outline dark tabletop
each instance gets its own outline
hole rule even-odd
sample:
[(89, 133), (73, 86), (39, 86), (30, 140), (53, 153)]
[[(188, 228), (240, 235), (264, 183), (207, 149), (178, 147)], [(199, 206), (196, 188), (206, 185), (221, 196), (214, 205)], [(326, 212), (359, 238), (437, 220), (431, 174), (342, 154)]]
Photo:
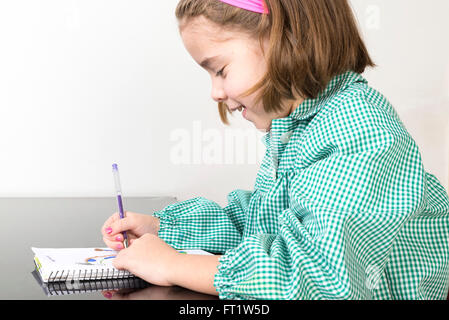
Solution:
[[(30, 247), (60, 248), (104, 247), (100, 230), (105, 220), (117, 210), (117, 204), (115, 196), (108, 198), (0, 198), (1, 229), (0, 236), (0, 299), (105, 299), (100, 290), (85, 293), (80, 290), (51, 290), (47, 287), (42, 287), (34, 272), (33, 253)], [(161, 287), (143, 282), (138, 282), (133, 289), (125, 289), (124, 297), (131, 299), (188, 299), (192, 300), (217, 299), (217, 297), (198, 293), (179, 287)], [(177, 201), (171, 197), (143, 197), (141, 198), (124, 198), (124, 210), (149, 214)]]

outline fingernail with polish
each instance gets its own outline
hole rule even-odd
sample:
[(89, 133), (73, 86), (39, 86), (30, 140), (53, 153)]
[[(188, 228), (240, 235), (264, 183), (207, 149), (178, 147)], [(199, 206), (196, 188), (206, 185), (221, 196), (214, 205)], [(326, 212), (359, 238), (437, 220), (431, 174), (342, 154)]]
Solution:
[(120, 236), (116, 236), (115, 240), (118, 241), (122, 241)]
[(108, 234), (112, 233), (112, 229), (113, 228), (109, 227), (105, 229), (106, 233), (108, 233)]
[(103, 294), (105, 295), (104, 296), (109, 299), (112, 297), (112, 293), (111, 292), (107, 292)]
[(123, 247), (123, 245), (122, 244), (118, 244), (116, 247), (118, 248), (116, 249), (122, 249)]

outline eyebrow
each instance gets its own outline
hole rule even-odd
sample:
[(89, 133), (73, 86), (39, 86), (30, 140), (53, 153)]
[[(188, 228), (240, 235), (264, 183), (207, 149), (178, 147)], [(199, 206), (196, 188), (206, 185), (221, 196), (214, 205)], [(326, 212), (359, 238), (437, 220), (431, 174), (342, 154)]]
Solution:
[(200, 64), (200, 66), (201, 66), (206, 69), (211, 69), (211, 65), (213, 61), (217, 58), (219, 57), (217, 56), (212, 56), (214, 57), (210, 57), (203, 60)]

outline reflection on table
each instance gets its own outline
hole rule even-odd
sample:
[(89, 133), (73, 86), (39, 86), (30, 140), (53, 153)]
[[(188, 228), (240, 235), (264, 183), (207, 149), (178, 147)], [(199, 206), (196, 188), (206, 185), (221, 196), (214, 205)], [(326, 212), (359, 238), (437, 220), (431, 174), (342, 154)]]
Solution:
[(137, 277), (124, 279), (102, 280), (80, 281), (64, 281), (49, 283), (44, 283), (35, 269), (32, 274), (38, 285), (42, 287), (43, 293), (47, 296), (54, 296), (77, 295), (97, 292), (102, 293), (105, 298), (113, 300), (218, 300), (218, 297), (203, 294), (188, 290), (178, 286), (164, 287), (153, 285)]

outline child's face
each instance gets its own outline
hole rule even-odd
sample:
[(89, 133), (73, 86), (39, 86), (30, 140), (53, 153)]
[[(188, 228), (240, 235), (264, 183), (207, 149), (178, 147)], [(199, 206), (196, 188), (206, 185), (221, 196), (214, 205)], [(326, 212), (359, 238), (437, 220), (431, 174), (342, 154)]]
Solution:
[[(265, 74), (267, 66), (259, 41), (251, 38), (244, 33), (222, 29), (203, 17), (199, 17), (190, 21), (182, 27), (181, 34), (185, 47), (195, 61), (210, 73), (212, 84), (212, 99), (223, 102), (233, 111), (244, 105), (242, 112), (243, 117), (254, 124), (256, 128), (262, 131), (270, 130), (272, 120), (278, 118), (284, 118), (292, 112), (293, 107), (286, 107), (282, 113), (266, 113), (260, 101), (259, 105), (254, 103), (258, 91), (246, 97), (240, 96), (254, 86)], [(267, 53), (267, 40), (264, 49)], [(212, 58), (205, 64), (207, 58)]]

